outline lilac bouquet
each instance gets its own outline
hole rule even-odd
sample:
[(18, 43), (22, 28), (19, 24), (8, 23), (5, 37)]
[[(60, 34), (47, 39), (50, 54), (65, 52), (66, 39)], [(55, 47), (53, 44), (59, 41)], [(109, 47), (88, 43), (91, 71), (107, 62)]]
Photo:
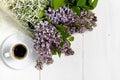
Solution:
[(77, 33), (83, 33), (86, 31), (91, 31), (96, 25), (97, 18), (93, 12), (91, 11), (97, 6), (98, 0), (93, 0), (95, 1), (89, 0), (13, 0), (13, 2), (6, 1), (8, 4), (8, 8), (16, 15), (18, 19), (31, 33), (33, 38), (34, 44), (35, 45), (33, 45), (38, 54), (38, 59), (36, 59), (37, 64), (36, 65), (35, 67), (40, 70), (44, 68), (42, 67), (46, 64), (48, 65), (53, 63), (54, 61), (52, 57), (57, 54), (60, 58), (61, 55), (69, 56), (74, 54), (74, 52), (71, 48), (71, 44), (70, 42), (74, 40), (74, 36), (73, 38), (72, 34)]

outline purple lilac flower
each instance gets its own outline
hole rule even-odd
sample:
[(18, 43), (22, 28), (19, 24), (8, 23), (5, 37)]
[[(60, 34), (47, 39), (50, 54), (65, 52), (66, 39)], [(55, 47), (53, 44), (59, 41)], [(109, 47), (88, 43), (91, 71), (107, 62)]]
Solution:
[(50, 23), (47, 21), (41, 21), (35, 26), (34, 37), (35, 37), (34, 40), (34, 47), (38, 53), (39, 54), (39, 58), (37, 59), (37, 63), (36, 68), (39, 69), (43, 69), (41, 68), (45, 65), (43, 64), (52, 64), (53, 62), (52, 55), (54, 50), (54, 52), (62, 53), (68, 56), (69, 55), (73, 55), (74, 53), (70, 47), (70, 46), (67, 41), (65, 42), (62, 37), (61, 35), (55, 27), (56, 26), (54, 26)]
[(94, 27), (96, 26), (97, 16), (96, 18), (95, 14), (90, 11), (81, 11), (81, 15), (79, 16), (81, 16), (78, 22), (79, 22), (80, 27), (75, 27), (72, 25), (73, 26), (69, 26), (68, 31), (70, 34), (79, 33), (83, 33), (87, 31), (91, 31), (93, 28)]
[(64, 47), (61, 51), (63, 54), (64, 52), (66, 56), (73, 55), (74, 53), (74, 52), (70, 47), (70, 43), (69, 42), (65, 42), (63, 46)]
[(47, 11), (46, 9), (46, 15), (50, 18), (52, 23), (54, 24), (58, 23), (56, 24), (68, 24), (66, 25), (71, 24), (77, 21), (77, 19), (75, 18), (79, 17), (75, 15), (77, 14), (75, 13), (70, 9), (67, 7), (60, 7), (59, 9), (55, 10), (49, 7)]
[(85, 11), (81, 9), (80, 10), (80, 16), (79, 16), (69, 8), (64, 6), (65, 7), (60, 7), (59, 9), (55, 10), (51, 8), (48, 8), (47, 12), (46, 10), (46, 14), (51, 20), (52, 24), (58, 24), (62, 25), (61, 24), (65, 26), (63, 27), (66, 27), (68, 31), (69, 34), (80, 33), (82, 33), (86, 31), (91, 31), (96, 25), (97, 18), (96, 18), (95, 14), (90, 11)]
[(38, 69), (42, 69), (43, 68), (43, 64), (47, 64), (48, 65), (53, 63), (52, 54), (41, 53), (43, 54), (39, 54), (39, 58), (37, 59), (37, 63), (35, 67)]

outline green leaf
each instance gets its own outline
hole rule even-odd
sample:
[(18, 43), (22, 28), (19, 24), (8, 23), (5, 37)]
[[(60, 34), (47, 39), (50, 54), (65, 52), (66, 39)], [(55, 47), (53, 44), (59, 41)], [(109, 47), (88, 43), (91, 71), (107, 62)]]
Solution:
[(60, 33), (65, 40), (67, 38), (71, 35), (69, 34), (68, 34), (63, 26), (56, 24), (55, 26), (56, 28)]
[(57, 52), (56, 51), (52, 51), (52, 55), (57, 55)]
[(75, 0), (71, 0), (71, 1), (73, 4)]
[(75, 1), (76, 0), (64, 0), (66, 4), (73, 4)]
[(83, 0), (78, 0), (78, 3), (82, 3), (76, 6), (79, 6), (86, 10), (92, 10), (97, 6), (98, 0), (93, 0), (95, 1), (89, 0), (85, 0), (85, 4), (83, 4)]
[(88, 0), (86, 3), (86, 5), (88, 8), (88, 9), (92, 10), (97, 6), (98, 0), (94, 0), (92, 3), (92, 0)]
[(61, 57), (61, 53), (60, 52), (52, 51), (52, 55), (59, 55), (57, 56)]
[(93, 8), (89, 5), (90, 6), (85, 5), (82, 7), (84, 10), (91, 10)]
[(38, 14), (39, 18), (42, 18), (44, 15), (44, 11), (38, 10)]
[(74, 36), (70, 36), (69, 38), (68, 36), (68, 40), (72, 42), (73, 40), (74, 42)]
[(97, 6), (98, 0), (94, 0), (91, 5), (92, 6), (92, 10), (93, 9)]
[(52, 3), (52, 5), (55, 10), (59, 8), (60, 7), (65, 5), (64, 0), (53, 0)]
[(61, 53), (58, 52), (58, 56), (61, 57)]
[(49, 3), (51, 7), (53, 7), (53, 3), (52, 0), (48, 0), (51, 1)]
[(92, 0), (87, 0), (90, 6), (92, 4)]
[(43, 19), (43, 20), (47, 20), (49, 22), (52, 20), (47, 16), (46, 15)]
[(80, 10), (77, 6), (73, 6), (72, 9), (72, 11), (77, 13), (78, 16), (80, 16)]
[(86, 4), (86, 0), (78, 0), (77, 5), (78, 6), (84, 6)]

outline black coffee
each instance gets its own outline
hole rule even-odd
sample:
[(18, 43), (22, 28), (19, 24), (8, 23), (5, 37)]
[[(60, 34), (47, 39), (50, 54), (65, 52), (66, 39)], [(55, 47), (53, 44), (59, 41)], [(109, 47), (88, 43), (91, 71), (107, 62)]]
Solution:
[(27, 54), (27, 50), (25, 46), (20, 44), (18, 45), (16, 45), (13, 50), (13, 54), (15, 58), (19, 59), (23, 59), (26, 55)]

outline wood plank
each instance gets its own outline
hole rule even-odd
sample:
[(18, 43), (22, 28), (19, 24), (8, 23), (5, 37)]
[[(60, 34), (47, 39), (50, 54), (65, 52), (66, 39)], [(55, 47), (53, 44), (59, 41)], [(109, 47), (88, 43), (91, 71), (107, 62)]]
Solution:
[(113, 69), (110, 62), (109, 52), (110, 48), (109, 48), (111, 33), (114, 33), (112, 32), (111, 31), (112, 27), (113, 27), (111, 22), (112, 18), (111, 19), (112, 15), (112, 5), (109, 4), (112, 4), (108, 1), (102, 1), (100, 0), (98, 5), (95, 11), (95, 12), (98, 17), (97, 27), (91, 32), (86, 33), (84, 36), (84, 67), (85, 65), (84, 69), (85, 73), (84, 71), (84, 80), (115, 80), (117, 79), (112, 79), (113, 75), (112, 70), (113, 72), (112, 68)]
[(10, 68), (9, 68), (3, 64), (3, 63), (0, 59), (0, 80), (39, 80), (39, 71), (36, 69), (35, 69), (33, 65), (29, 67), (24, 68), (26, 69), (20, 70), (14, 70)]
[(75, 40), (72, 44), (72, 47), (75, 52), (75, 55), (71, 56), (61, 56), (61, 58), (57, 57), (58, 56), (54, 57), (54, 63), (52, 65), (44, 67), (44, 68), (41, 72), (41, 80), (82, 80), (82, 35), (78, 34), (73, 35), (75, 36)]
[(119, 0), (114, 0), (113, 2), (112, 0), (112, 5), (111, 10), (112, 8), (111, 20), (110, 24), (112, 24), (110, 28), (111, 28), (110, 33), (111, 31), (110, 35), (109, 39), (110, 37), (109, 44), (109, 62), (111, 65), (109, 66), (112, 66), (112, 80), (120, 80), (120, 19), (119, 21), (120, 17), (120, 10), (119, 12), (120, 8)]

